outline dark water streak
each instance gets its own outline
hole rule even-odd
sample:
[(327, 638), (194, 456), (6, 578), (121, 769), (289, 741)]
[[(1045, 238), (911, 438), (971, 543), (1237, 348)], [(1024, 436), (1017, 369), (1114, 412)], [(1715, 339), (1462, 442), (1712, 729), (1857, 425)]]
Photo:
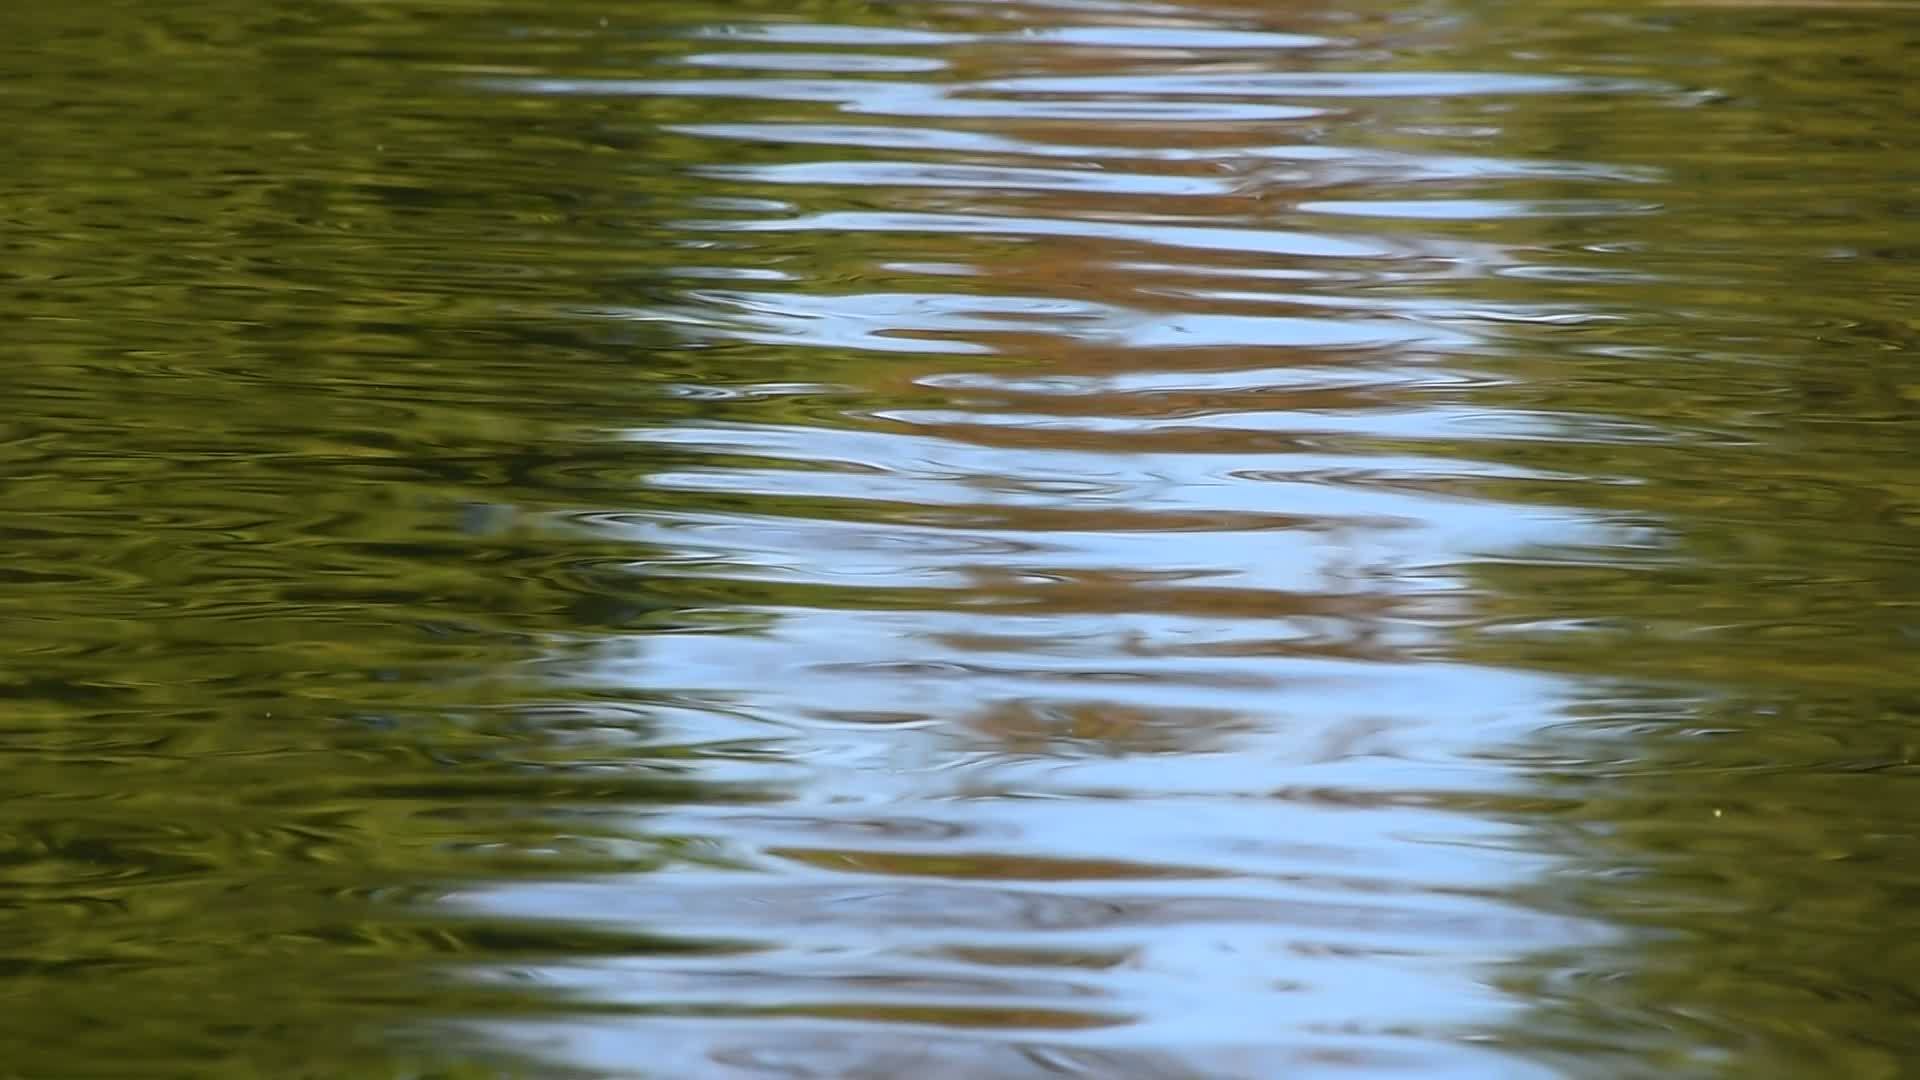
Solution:
[(0, 314), (12, 332), (0, 374), (0, 751), (10, 768), (0, 832), (0, 1076), (1269, 1077), (1283, 1075), (1902, 1076), (1916, 1059), (1913, 877), (1916, 591), (1920, 152), (1920, 14), (1907, 5), (1785, 2), (1271, 5), (1177, 2), (385, 3), (76, 0), (7, 14)]

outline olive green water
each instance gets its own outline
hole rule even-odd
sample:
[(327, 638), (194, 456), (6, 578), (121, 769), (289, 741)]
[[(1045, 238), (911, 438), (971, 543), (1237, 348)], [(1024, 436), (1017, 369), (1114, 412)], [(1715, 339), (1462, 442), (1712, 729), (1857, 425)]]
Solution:
[(15, 3), (1, 21), (0, 392), (0, 1077), (1899, 1077), (1920, 1065), (1920, 123), (1920, 12), (1906, 3), (1362, 0), (1357, 3), (321, 0)]

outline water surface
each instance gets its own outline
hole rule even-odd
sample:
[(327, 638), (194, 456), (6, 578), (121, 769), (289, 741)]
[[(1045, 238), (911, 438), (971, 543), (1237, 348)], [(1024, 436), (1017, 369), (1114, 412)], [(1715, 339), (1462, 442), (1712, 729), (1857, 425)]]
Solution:
[(1920, 741), (1919, 376), (1919, 11), (1893, 2), (1223, 4), (1198, 0), (581, 3), (76, 0), (12, 11), (5, 52), (0, 452), (0, 715), (7, 1076), (1095, 1077), (1904, 1075), (1920, 1057), (1914, 751)]

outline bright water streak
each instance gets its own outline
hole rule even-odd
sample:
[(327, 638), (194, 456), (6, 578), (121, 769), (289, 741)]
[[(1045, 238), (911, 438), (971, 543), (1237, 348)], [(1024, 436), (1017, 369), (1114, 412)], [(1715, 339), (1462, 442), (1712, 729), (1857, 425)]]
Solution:
[(1920, 703), (1913, 667), (1915, 328), (1914, 14), (1900, 6), (1062, 3), (182, 3), (161, 12), (85, 0), (12, 15), (7, 265), (0, 678), (10, 782), (0, 883), (13, 918), (9, 1043), (22, 1075), (557, 1075), (696, 1077), (1155, 1077), (1884, 1074), (1910, 1057), (1913, 817), (1903, 790)]

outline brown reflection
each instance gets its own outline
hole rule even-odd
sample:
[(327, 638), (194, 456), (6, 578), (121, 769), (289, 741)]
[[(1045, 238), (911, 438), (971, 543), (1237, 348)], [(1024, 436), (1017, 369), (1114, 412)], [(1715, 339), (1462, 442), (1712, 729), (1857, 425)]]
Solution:
[(757, 1015), (772, 1017), (784, 1016), (858, 1020), (882, 1023), (923, 1024), (944, 1027), (973, 1027), (1003, 1030), (1074, 1030), (1112, 1027), (1127, 1024), (1132, 1018), (1122, 1014), (1028, 1008), (951, 1007), (845, 1003), (829, 1005), (774, 1007), (756, 1011)]
[(1111, 701), (1018, 701), (997, 702), (965, 718), (966, 725), (1017, 752), (1058, 751), (1066, 743), (1097, 747), (1105, 753), (1158, 753), (1202, 750), (1225, 735), (1250, 726), (1250, 720), (1235, 715), (1197, 710), (1153, 710)]
[(799, 862), (822, 869), (916, 877), (1052, 881), (1082, 881), (1176, 879), (1199, 879), (1228, 876), (1219, 870), (1095, 859), (1071, 859), (1003, 854), (948, 854), (930, 855), (901, 852), (783, 848), (768, 848), (766, 854)]
[(986, 946), (956, 946), (943, 950), (944, 954), (971, 964), (991, 967), (1000, 966), (1016, 968), (1074, 968), (1098, 971), (1112, 969), (1133, 961), (1136, 955), (1130, 950), (1101, 951), (1083, 950), (998, 948)]

